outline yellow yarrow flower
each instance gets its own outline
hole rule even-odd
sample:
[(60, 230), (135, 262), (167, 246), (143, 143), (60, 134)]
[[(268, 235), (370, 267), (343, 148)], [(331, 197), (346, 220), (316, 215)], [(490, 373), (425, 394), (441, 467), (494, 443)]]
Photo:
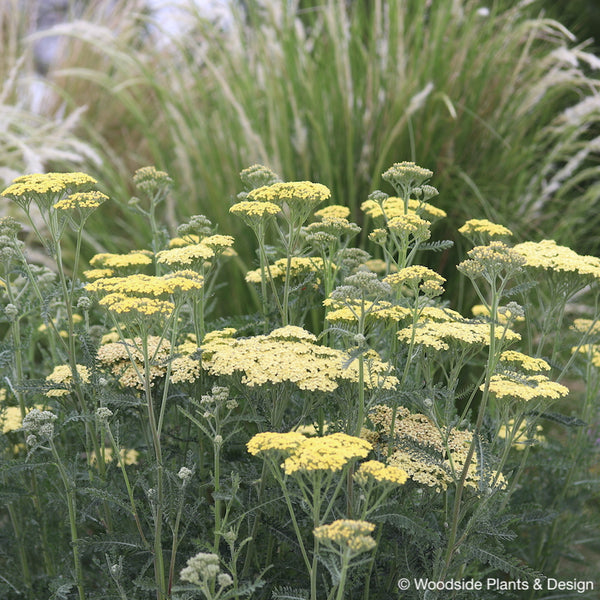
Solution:
[(316, 527), (313, 532), (316, 539), (323, 544), (335, 544), (354, 555), (371, 550), (376, 546), (376, 541), (369, 535), (375, 530), (375, 525), (366, 521), (360, 520), (339, 519), (330, 524)]
[[(237, 373), (242, 376), (241, 382), (245, 385), (252, 387), (269, 384), (292, 383), (301, 389), (313, 391), (332, 391), (338, 388), (338, 380), (358, 381), (358, 359), (351, 360), (349, 354), (343, 351), (319, 345), (310, 333), (298, 328), (287, 327), (282, 330), (276, 330), (270, 334), (237, 339), (212, 333), (212, 337), (209, 341), (207, 336), (202, 344), (203, 353), (202, 360), (203, 368), (212, 374), (230, 376)], [(365, 358), (365, 385), (370, 388), (392, 389), (398, 382), (397, 378), (390, 374), (391, 366), (381, 361), (375, 353)]]
[(392, 218), (388, 222), (388, 229), (398, 235), (405, 236), (412, 235), (416, 240), (423, 241), (428, 240), (431, 234), (430, 229), (431, 223), (416, 214), (410, 213), (409, 213)]
[(419, 265), (414, 265), (402, 269), (385, 277), (383, 281), (387, 283), (394, 288), (400, 289), (404, 286), (411, 287), (416, 293), (417, 285), (421, 292), (430, 298), (441, 295), (444, 291), (442, 287), (446, 279), (434, 271), (426, 267)]
[(387, 170), (382, 174), (382, 178), (392, 184), (396, 190), (401, 189), (405, 190), (412, 187), (416, 187), (421, 185), (431, 178), (433, 174), (431, 170), (421, 167), (410, 161), (404, 161), (399, 163), (395, 163)]
[[(121, 448), (119, 451), (119, 461), (126, 466), (138, 464), (139, 453), (138, 450)], [(101, 450), (105, 464), (106, 463), (111, 463), (114, 455), (113, 448), (107, 447)], [(95, 452), (92, 452), (89, 456), (89, 464), (93, 466), (97, 466), (98, 460)]]
[[(311, 273), (316, 273), (323, 272), (324, 268), (324, 260), (320, 257), (296, 257), (291, 257), (289, 268), (291, 277), (297, 277)], [(281, 279), (285, 281), (285, 277), (287, 268), (287, 258), (279, 259), (269, 266), (270, 276), (274, 279)], [(246, 282), (258, 284), (261, 282), (261, 269), (257, 269), (247, 272), (245, 278)]]
[(577, 347), (572, 347), (571, 352), (573, 353), (578, 352), (587, 355), (592, 365), (596, 367), (600, 367), (600, 344), (585, 344)]
[(296, 208), (304, 209), (307, 206), (311, 208), (330, 198), (331, 194), (330, 190), (324, 185), (307, 181), (300, 181), (296, 182), (279, 182), (268, 186), (264, 186), (250, 191), (247, 196), (249, 201), (270, 202), (281, 207), (285, 202), (291, 209)]
[(508, 363), (517, 364), (518, 366), (526, 371), (532, 371), (536, 372), (543, 371), (547, 371), (551, 369), (550, 365), (544, 360), (540, 358), (535, 358), (519, 352), (517, 351), (510, 350), (502, 352), (500, 359), (501, 363)]
[[(16, 406), (9, 406), (7, 407), (0, 407), (0, 431), (4, 434), (20, 429), (22, 426), (23, 419), (20, 407)], [(34, 408), (40, 411), (47, 410), (49, 408), (42, 404), (37, 404), (32, 407), (27, 407), (25, 412), (28, 412)], [(6, 390), (2, 389), (2, 390), (5, 394)], [(4, 400), (1, 397), (0, 400)]]
[(331, 205), (319, 210), (314, 213), (315, 217), (323, 219), (333, 218), (340, 219), (347, 219), (350, 214), (350, 210), (347, 206), (337, 205)]
[(476, 235), (482, 235), (489, 238), (500, 237), (505, 237), (513, 235), (509, 229), (501, 225), (492, 222), (486, 219), (470, 219), (460, 228), (457, 230), (462, 234), (468, 237)]
[[(473, 437), (473, 433), (455, 428), (440, 427), (424, 414), (412, 413), (404, 407), (399, 407), (394, 418), (393, 409), (383, 405), (377, 405), (368, 416), (378, 432), (388, 439), (392, 425), (394, 423), (393, 437), (397, 444), (388, 460), (388, 466), (393, 466), (406, 472), (409, 478), (418, 483), (432, 487), (439, 491), (443, 490), (460, 479)], [(477, 452), (473, 454), (467, 473), (466, 485), (475, 490), (479, 490), (482, 477), (489, 483), (494, 481), (496, 486), (505, 487), (505, 481), (501, 474), (495, 472), (481, 473)], [(387, 441), (375, 445), (375, 451), (387, 451)]]
[[(457, 322), (447, 321), (443, 322), (425, 321), (417, 323), (413, 331), (413, 327), (408, 327), (398, 331), (397, 338), (409, 344), (413, 340), (415, 344), (422, 345), (435, 350), (450, 350), (450, 344), (485, 345), (489, 345), (490, 335), (490, 325), (483, 323)], [(496, 328), (495, 333), (496, 339), (503, 339), (507, 341), (516, 341), (522, 339), (519, 334), (509, 329), (502, 329)]]
[(215, 251), (202, 241), (198, 244), (191, 244), (186, 246), (174, 248), (158, 252), (156, 256), (158, 263), (170, 265), (189, 265), (200, 264), (209, 259), (215, 256)]
[(121, 254), (103, 253), (97, 254), (90, 259), (90, 265), (94, 267), (109, 269), (116, 269), (126, 267), (139, 266), (143, 266), (152, 264), (152, 258), (145, 251), (133, 251), (127, 254)]
[(159, 297), (178, 293), (199, 291), (203, 286), (203, 278), (199, 275), (192, 271), (185, 271), (168, 274), (161, 277), (138, 274), (122, 277), (102, 278), (85, 285), (88, 292), (111, 294), (118, 293), (127, 296), (131, 295), (139, 297)]
[(255, 456), (267, 451), (291, 452), (298, 448), (307, 438), (302, 433), (296, 432), (279, 433), (269, 432), (255, 434), (247, 444), (247, 449), (249, 453)]
[(446, 212), (426, 202), (413, 199), (409, 199), (406, 208), (402, 198), (392, 196), (387, 198), (380, 203), (371, 199), (364, 201), (361, 205), (361, 210), (370, 217), (374, 219), (379, 219), (385, 216), (387, 220), (409, 213), (419, 216), (428, 220), (443, 218), (447, 216)]
[(53, 194), (62, 192), (82, 185), (91, 184), (96, 184), (97, 180), (81, 172), (63, 173), (50, 172), (43, 174), (33, 174), (21, 176), (14, 179), (12, 185), (2, 191), (0, 195), (15, 198), (35, 194)]
[(516, 245), (513, 250), (523, 257), (525, 266), (531, 268), (549, 270), (559, 273), (570, 273), (596, 280), (600, 278), (600, 257), (580, 255), (567, 247), (557, 245), (554, 240), (543, 240), (539, 242), (527, 242)]
[(353, 459), (366, 457), (372, 449), (372, 444), (365, 440), (342, 433), (336, 433), (322, 437), (307, 438), (296, 448), (292, 452), (282, 465), (286, 474), (304, 473), (317, 470), (334, 471), (339, 471)]
[[(50, 389), (45, 392), (46, 396), (53, 397), (57, 397), (67, 395), (71, 392), (71, 387), (74, 381), (73, 374), (70, 365), (59, 365), (54, 368), (51, 374), (46, 377), (46, 382), (53, 385), (62, 386), (56, 388)], [(91, 374), (88, 368), (82, 365), (77, 364), (76, 366), (78, 375), (81, 381), (86, 384), (90, 383), (91, 379)]]
[(192, 383), (200, 377), (201, 371), (201, 361), (188, 356), (181, 356), (173, 359), (171, 363), (171, 370), (170, 381), (175, 384), (186, 383)]
[(570, 328), (578, 333), (587, 334), (595, 336), (600, 334), (600, 320), (596, 320), (581, 318), (579, 318), (574, 320), (574, 321)]
[(523, 419), (516, 430), (514, 430), (515, 419), (510, 419), (507, 425), (502, 425), (497, 434), (500, 439), (508, 439), (513, 435), (512, 445), (516, 450), (521, 451), (535, 443), (543, 443), (546, 439), (542, 434), (543, 428), (540, 424), (536, 426), (531, 438), (528, 434), (528, 423)]
[(98, 207), (110, 198), (99, 191), (91, 191), (89, 192), (78, 192), (70, 195), (60, 200), (53, 205), (53, 208), (60, 210), (87, 209), (93, 209)]
[[(524, 322), (525, 320), (524, 316), (518, 315), (513, 315), (507, 307), (500, 307), (497, 312), (496, 322), (502, 326), (507, 325), (510, 321), (519, 322)], [(489, 308), (481, 304), (473, 306), (471, 310), (474, 317), (484, 317), (485, 320), (489, 320), (490, 314)]]
[[(489, 392), (499, 399), (508, 398), (527, 402), (540, 399), (557, 400), (568, 395), (570, 389), (560, 384), (552, 381), (543, 375), (525, 375), (516, 373), (504, 372), (506, 373), (493, 375), (490, 380)], [(484, 390), (485, 386), (481, 385), (480, 390)]]
[(172, 313), (175, 307), (172, 302), (160, 300), (153, 298), (147, 298), (129, 297), (121, 293), (111, 293), (100, 300), (99, 304), (105, 307), (112, 312), (121, 315), (129, 315), (135, 317), (169, 317)]
[(379, 461), (373, 460), (362, 463), (355, 474), (355, 478), (359, 483), (369, 478), (381, 483), (389, 483), (401, 485), (407, 481), (408, 475), (405, 471), (394, 466), (389, 466)]

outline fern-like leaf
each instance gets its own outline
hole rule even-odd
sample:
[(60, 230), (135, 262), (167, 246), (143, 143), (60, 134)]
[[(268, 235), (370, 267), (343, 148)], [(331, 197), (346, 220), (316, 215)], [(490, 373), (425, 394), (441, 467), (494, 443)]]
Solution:
[(303, 588), (294, 588), (287, 586), (279, 588), (273, 589), (272, 594), (272, 600), (307, 600), (309, 597), (309, 591)]
[(424, 243), (419, 245), (419, 250), (426, 250), (436, 252), (441, 252), (454, 246), (454, 242), (450, 240), (439, 240), (439, 241)]

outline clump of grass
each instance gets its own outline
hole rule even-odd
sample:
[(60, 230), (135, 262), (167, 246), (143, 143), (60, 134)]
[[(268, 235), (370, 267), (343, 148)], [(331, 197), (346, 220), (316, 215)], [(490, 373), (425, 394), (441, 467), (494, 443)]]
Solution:
[[(399, 157), (415, 157), (438, 173), (445, 188), (450, 190), (444, 206), (459, 223), (468, 213), (502, 219), (514, 228), (566, 235), (554, 218), (585, 225), (582, 218), (597, 201), (595, 156), (594, 125), (598, 119), (598, 80), (592, 75), (598, 59), (587, 52), (561, 24), (536, 13), (536, 4), (525, 2), (505, 9), (501, 2), (485, 17), (475, 2), (416, 4), (379, 0), (372, 3), (319, 3), (303, 8), (276, 4), (232, 6), (233, 18), (224, 30), (203, 19), (194, 8), (180, 14), (182, 33), (163, 32), (162, 43), (157, 45), (156, 30), (161, 28), (139, 5), (118, 4), (109, 20), (99, 21), (103, 3), (96, 3), (89, 21), (63, 25), (51, 33), (68, 37), (63, 58), (51, 76), (75, 106), (88, 105), (87, 135), (94, 138), (115, 191), (125, 199), (126, 174), (143, 163), (152, 163), (171, 172), (180, 185), (176, 196), (183, 210), (200, 211), (221, 222), (226, 212), (222, 201), (235, 194), (231, 182), (244, 165), (253, 161), (267, 164), (283, 176), (319, 180), (337, 191), (338, 199), (351, 206), (353, 218), (369, 191), (379, 186), (382, 168)], [(564, 167), (570, 172), (569, 185), (560, 174)], [(583, 236), (591, 248), (597, 244), (590, 236)]]

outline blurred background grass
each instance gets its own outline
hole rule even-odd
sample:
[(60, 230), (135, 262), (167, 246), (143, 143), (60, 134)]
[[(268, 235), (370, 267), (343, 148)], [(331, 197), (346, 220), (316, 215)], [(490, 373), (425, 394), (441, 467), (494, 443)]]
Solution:
[[(149, 163), (168, 171), (176, 183), (162, 218), (171, 231), (190, 214), (204, 213), (224, 232), (237, 236), (236, 248), (249, 267), (253, 264), (253, 236), (227, 212), (232, 198), (241, 188), (238, 171), (255, 162), (266, 164), (287, 180), (310, 179), (330, 186), (334, 202), (350, 205), (353, 218), (362, 222), (359, 206), (377, 187), (391, 193), (379, 175), (395, 161), (413, 160), (435, 172), (432, 182), (442, 192), (436, 202), (450, 214), (436, 235), (456, 239), (455, 231), (467, 218), (486, 217), (511, 227), (518, 239), (552, 237), (585, 253), (599, 252), (600, 144), (600, 60), (593, 52), (599, 10), (592, 0), (496, 2), (408, 2), (398, 0), (266, 2), (232, 0), (226, 20), (211, 18), (191, 4), (177, 12), (178, 29), (167, 28), (142, 0), (95, 0), (65, 4), (66, 21), (39, 33), (32, 2), (8, 0), (0, 7), (2, 93), (0, 107), (6, 138), (0, 146), (0, 178), (45, 169), (80, 169), (96, 175), (114, 201), (91, 219), (87, 253), (147, 246), (148, 228), (125, 208), (134, 170)], [(239, 313), (249, 300), (240, 273), (230, 272), (224, 314)], [(453, 283), (454, 253), (441, 258), (452, 301), (461, 310), (460, 290)], [(55, 58), (36, 75), (35, 47), (50, 42), (56, 47)]]

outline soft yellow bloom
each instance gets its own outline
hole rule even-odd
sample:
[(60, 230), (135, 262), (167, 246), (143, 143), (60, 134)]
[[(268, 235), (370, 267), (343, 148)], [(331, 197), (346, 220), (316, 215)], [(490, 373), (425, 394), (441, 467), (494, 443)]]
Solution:
[[(497, 323), (503, 326), (509, 323), (509, 321), (520, 322), (524, 322), (525, 320), (524, 316), (517, 315), (513, 315), (509, 309), (505, 307), (503, 307), (497, 311), (497, 317), (496, 319)], [(479, 304), (473, 306), (471, 310), (474, 317), (483, 317), (487, 320), (489, 320), (490, 314), (490, 310), (485, 305)]]
[(315, 217), (322, 218), (320, 219), (334, 218), (347, 219), (350, 214), (350, 210), (347, 206), (337, 205), (331, 205), (319, 210), (314, 213)]
[(554, 240), (543, 240), (539, 242), (527, 242), (516, 245), (513, 250), (523, 257), (526, 267), (549, 270), (559, 273), (570, 273), (596, 280), (600, 278), (600, 257), (580, 255), (567, 247), (557, 245)]
[(481, 246), (477, 246), (468, 252), (469, 259), (462, 262), (457, 266), (458, 270), (462, 272), (469, 277), (474, 278), (487, 274), (495, 276), (505, 271), (510, 273), (515, 272), (527, 262), (522, 254), (518, 252), (516, 248), (511, 248), (502, 242), (498, 241), (492, 241), (487, 245)]
[(509, 350), (503, 352), (500, 357), (500, 361), (504, 363), (511, 363), (516, 364), (521, 368), (527, 371), (532, 371), (537, 372), (550, 370), (550, 365), (544, 360), (540, 358), (535, 358), (519, 352), (517, 351)]
[[(416, 345), (423, 345), (435, 350), (449, 350), (451, 344), (485, 345), (489, 345), (490, 326), (485, 323), (472, 323), (465, 321), (448, 321), (442, 322), (426, 321), (417, 323), (413, 331), (413, 326), (398, 331), (397, 335), (400, 340), (409, 343), (413, 340)], [(509, 329), (502, 329), (496, 328), (494, 337), (508, 341), (513, 341), (521, 339), (519, 334)]]
[[(349, 354), (340, 350), (318, 345), (313, 335), (300, 328), (294, 327), (286, 327), (265, 335), (236, 339), (226, 336), (222, 337), (212, 331), (210, 340), (206, 337), (202, 345), (203, 352), (202, 359), (203, 367), (210, 373), (216, 375), (233, 375), (239, 372), (243, 384), (251, 387), (289, 382), (304, 390), (334, 391), (338, 386), (339, 380), (358, 381), (358, 359), (351, 360)], [(365, 358), (365, 385), (370, 388), (380, 387), (391, 390), (397, 383), (397, 379), (390, 374), (391, 366), (381, 361), (377, 355), (371, 355)]]
[(280, 182), (265, 186), (252, 190), (248, 193), (248, 200), (252, 201), (269, 202), (281, 207), (285, 203), (291, 208), (298, 208), (303, 209), (307, 207), (311, 208), (330, 198), (331, 194), (330, 190), (324, 185), (307, 181), (300, 181), (296, 182)]
[(287, 475), (298, 473), (303, 473), (318, 470), (339, 471), (353, 459), (366, 457), (372, 449), (371, 443), (362, 439), (342, 433), (336, 433), (321, 437), (307, 438), (296, 447), (282, 465), (284, 470)]
[(172, 238), (169, 242), (169, 248), (181, 247), (193, 244), (197, 244), (201, 241), (199, 236), (195, 234), (189, 234), (182, 237), (178, 237)]
[(114, 270), (106, 268), (103, 269), (99, 268), (97, 269), (92, 269), (84, 271), (83, 274), (87, 280), (93, 280), (111, 277), (114, 275)]
[(88, 192), (78, 192), (70, 195), (60, 200), (53, 205), (54, 208), (58, 210), (89, 209), (93, 209), (98, 207), (107, 200), (110, 199), (106, 195), (98, 191), (92, 191)]
[(365, 521), (359, 520), (339, 519), (330, 524), (316, 527), (313, 532), (316, 539), (325, 544), (333, 543), (348, 551), (352, 554), (357, 554), (371, 550), (376, 546), (376, 541), (369, 535), (375, 530), (375, 525)]
[(409, 287), (416, 291), (417, 285), (422, 293), (431, 298), (442, 294), (444, 290), (442, 286), (446, 279), (434, 271), (426, 267), (419, 265), (414, 265), (402, 269), (385, 277), (383, 281), (395, 288), (401, 290), (403, 286)]
[(431, 223), (428, 221), (413, 213), (408, 213), (393, 218), (388, 221), (388, 227), (390, 230), (398, 235), (405, 236), (412, 235), (417, 241), (423, 241), (428, 240), (431, 234), (430, 229)]
[[(97, 354), (97, 359), (103, 366), (109, 368), (112, 374), (117, 377), (121, 386), (144, 389), (144, 383), (141, 377), (144, 373), (144, 361), (141, 344), (142, 340), (138, 337), (133, 339), (126, 338), (124, 342), (108, 340), (99, 347)], [(171, 352), (171, 346), (168, 340), (160, 337), (149, 335), (147, 339), (148, 355), (152, 361), (150, 368), (150, 385), (156, 378), (163, 377), (166, 373), (167, 365)], [(110, 340), (115, 340), (111, 336)]]
[[(139, 453), (138, 450), (121, 448), (119, 451), (119, 461), (123, 463), (126, 466), (138, 464)], [(113, 447), (106, 447), (101, 450), (105, 463), (111, 463), (113, 460)], [(93, 466), (97, 464), (98, 460), (94, 451), (89, 456), (89, 464)]]
[[(54, 368), (53, 372), (46, 377), (46, 382), (60, 387), (53, 388), (46, 391), (45, 394), (50, 397), (64, 396), (70, 393), (72, 384), (74, 383), (73, 373), (69, 365), (59, 365)], [(87, 384), (91, 382), (91, 373), (87, 367), (78, 364), (76, 366), (78, 375), (82, 383)]]
[(106, 307), (111, 312), (121, 315), (126, 315), (143, 317), (167, 317), (171, 315), (175, 307), (172, 302), (160, 300), (153, 298), (147, 298), (129, 297), (120, 293), (111, 293), (100, 300), (99, 304)]
[(178, 247), (158, 252), (156, 256), (158, 263), (172, 265), (192, 265), (203, 262), (215, 256), (215, 251), (202, 241), (200, 243), (187, 245), (188, 246)]
[(574, 320), (573, 324), (571, 325), (571, 329), (579, 333), (592, 335), (596, 336), (600, 334), (600, 320), (596, 319), (595, 320), (582, 318), (579, 318)]
[(231, 235), (226, 235), (214, 234), (216, 235), (209, 236), (202, 239), (201, 243), (206, 246), (210, 248), (215, 252), (221, 251), (234, 245), (234, 239)]
[(271, 451), (286, 452), (292, 452), (302, 444), (307, 439), (302, 433), (294, 432), (280, 433), (266, 432), (255, 434), (247, 444), (247, 449), (249, 453), (255, 456), (263, 452)]
[(571, 352), (573, 353), (578, 352), (587, 355), (592, 365), (596, 367), (600, 367), (600, 344), (583, 344), (583, 345), (572, 347)]
[(492, 222), (486, 219), (470, 219), (457, 231), (466, 236), (471, 236), (477, 234), (483, 235), (490, 238), (511, 236), (512, 232), (507, 228), (501, 225)]
[(250, 220), (257, 219), (261, 219), (278, 214), (280, 211), (280, 207), (272, 202), (252, 201), (245, 200), (235, 204), (230, 208), (230, 212), (239, 216)]
[(367, 321), (376, 320), (388, 320), (397, 322), (410, 317), (412, 313), (411, 309), (397, 305), (393, 305), (389, 302), (385, 301), (370, 302), (372, 301), (348, 300), (344, 302), (328, 298), (323, 301), (324, 306), (331, 307), (325, 318), (330, 322), (357, 322), (360, 318), (361, 312), (365, 313), (362, 315)]
[(97, 254), (90, 259), (90, 265), (101, 268), (112, 269), (127, 267), (148, 265), (152, 264), (152, 258), (144, 251), (133, 251), (127, 254), (121, 254), (103, 253)]
[(171, 382), (176, 384), (181, 383), (192, 383), (200, 377), (201, 371), (201, 365), (200, 360), (194, 359), (189, 356), (179, 356), (181, 357), (174, 358), (171, 363), (171, 373), (170, 378)]
[(374, 219), (383, 218), (385, 216), (388, 220), (408, 213), (412, 213), (428, 220), (439, 219), (447, 216), (446, 212), (428, 203), (414, 199), (409, 199), (407, 205), (407, 210), (405, 210), (404, 202), (402, 198), (392, 196), (384, 200), (381, 204), (371, 199), (364, 201), (361, 205), (361, 209), (370, 217)]
[[(530, 401), (542, 399), (557, 400), (569, 394), (569, 389), (561, 384), (552, 381), (543, 375), (526, 375), (518, 373), (506, 372), (502, 374), (496, 374), (491, 377), (489, 390), (497, 399), (508, 398), (524, 401)], [(483, 385), (479, 387), (483, 391), (485, 386)]]
[(355, 478), (360, 482), (366, 478), (371, 478), (378, 482), (384, 482), (402, 485), (407, 481), (408, 475), (405, 471), (394, 466), (389, 466), (379, 461), (373, 460), (362, 463), (355, 474)]
[[(324, 263), (322, 257), (291, 257), (290, 264), (290, 277), (299, 277), (311, 273), (318, 273), (323, 271), (324, 267)], [(285, 276), (287, 268), (287, 257), (276, 261), (268, 267), (270, 275), (273, 279), (280, 279), (285, 280)], [(245, 278), (248, 283), (255, 283), (257, 284), (261, 282), (261, 269), (248, 271)]]
[(1, 192), (1, 196), (12, 197), (14, 198), (28, 195), (53, 194), (62, 192), (87, 184), (94, 184), (98, 182), (88, 175), (80, 172), (66, 173), (58, 173), (52, 172), (44, 174), (35, 174), (25, 175), (14, 179), (13, 184)]
[(396, 188), (406, 189), (412, 187), (420, 186), (432, 177), (433, 173), (431, 170), (421, 167), (410, 161), (404, 161), (399, 163), (395, 163), (386, 171), (382, 174), (382, 178), (390, 183)]
[[(435, 488), (439, 491), (443, 490), (460, 479), (473, 437), (473, 432), (439, 426), (425, 415), (411, 412), (404, 407), (399, 407), (394, 418), (393, 409), (383, 405), (377, 405), (368, 416), (384, 440), (388, 440), (394, 423), (393, 436), (395, 445), (392, 453), (388, 460), (388, 465), (403, 470), (413, 481)], [(467, 472), (466, 485), (475, 490), (479, 490), (482, 475), (476, 451), (472, 458)], [(501, 474), (492, 472), (483, 474), (487, 482), (496, 480), (496, 485), (504, 486), (505, 482)], [(383, 441), (374, 448), (380, 451), (387, 451), (387, 441)]]
[(149, 297), (162, 297), (178, 293), (199, 291), (203, 286), (203, 278), (199, 275), (192, 271), (185, 271), (168, 274), (160, 277), (141, 274), (137, 274), (121, 277), (102, 278), (86, 285), (86, 289), (91, 292), (109, 294), (122, 294), (126, 296)]
[(542, 434), (543, 429), (541, 425), (536, 425), (532, 438), (528, 434), (528, 423), (524, 420), (521, 421), (518, 428), (514, 431), (514, 419), (510, 419), (507, 425), (502, 425), (497, 434), (500, 439), (507, 439), (513, 436), (512, 445), (515, 449), (521, 451), (534, 443), (543, 443), (546, 439)]

